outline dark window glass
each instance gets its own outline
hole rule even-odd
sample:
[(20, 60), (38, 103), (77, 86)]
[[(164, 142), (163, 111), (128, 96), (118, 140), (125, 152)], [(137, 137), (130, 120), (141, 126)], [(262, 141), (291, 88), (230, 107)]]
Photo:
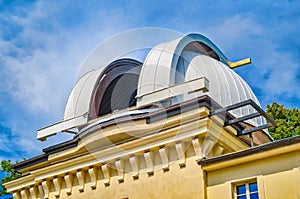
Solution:
[(250, 194), (250, 199), (259, 199), (258, 194), (259, 193), (254, 193)]
[(238, 196), (237, 199), (247, 199), (246, 196), (247, 195), (242, 195), (244, 196)]
[(257, 190), (258, 192), (257, 183), (251, 183), (250, 182), (249, 187), (250, 192), (257, 192)]
[(237, 195), (246, 194), (246, 186), (244, 185), (239, 185), (241, 186), (237, 186)]

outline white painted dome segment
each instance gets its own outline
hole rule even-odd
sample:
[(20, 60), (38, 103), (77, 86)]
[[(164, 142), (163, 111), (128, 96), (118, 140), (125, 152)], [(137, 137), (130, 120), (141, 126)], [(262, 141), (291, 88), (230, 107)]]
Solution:
[[(209, 81), (209, 91), (205, 94), (209, 96), (219, 104), (224, 107), (244, 101), (249, 99), (253, 100), (256, 104), (260, 105), (258, 101), (253, 92), (246, 82), (236, 73), (226, 65), (212, 58), (201, 54), (193, 56), (192, 60), (188, 60), (189, 64), (186, 72), (185, 81), (201, 77), (206, 77)], [(244, 107), (242, 108), (233, 110), (231, 113), (236, 117), (240, 117), (255, 112), (254, 108), (248, 107)], [(261, 125), (265, 123), (265, 122), (262, 118), (258, 117), (249, 121), (249, 123), (255, 126)], [(196, 96), (186, 95), (184, 101), (195, 97)], [(189, 59), (188, 55), (186, 59)]]
[[(223, 107), (227, 107), (250, 99), (260, 106), (259, 102), (248, 84), (236, 73), (230, 68), (231, 64), (223, 53), (207, 38), (199, 34), (189, 34), (171, 41), (159, 44), (151, 49), (143, 63), (133, 59), (126, 59), (124, 58), (115, 60), (105, 67), (90, 71), (81, 77), (74, 86), (70, 94), (66, 104), (63, 121), (38, 130), (38, 139), (42, 140), (59, 132), (66, 131), (75, 128), (79, 130), (88, 125), (92, 120), (120, 113), (119, 110), (128, 111), (143, 109), (157, 102), (162, 103), (164, 107), (196, 98), (203, 95), (207, 95), (214, 101)], [(238, 118), (254, 113), (256, 111), (249, 105), (229, 111), (232, 115)], [(247, 120), (246, 122), (254, 126), (260, 126), (266, 123), (264, 118), (260, 117)], [(91, 63), (96, 60), (91, 57)], [(235, 65), (243, 65), (236, 62)]]
[[(155, 90), (165, 88), (176, 83), (176, 74), (181, 69), (177, 69), (178, 63), (180, 60), (180, 56), (187, 46), (193, 42), (198, 42), (203, 46), (199, 46), (199, 48), (203, 48), (202, 52), (213, 56), (218, 58), (222, 62), (226, 64), (228, 61), (225, 55), (208, 39), (202, 35), (198, 34), (190, 34), (183, 37), (164, 43), (158, 45), (151, 50), (145, 60), (142, 68), (139, 80), (138, 90), (137, 92), (138, 96), (142, 96)], [(204, 49), (204, 45), (207, 49)]]
[(103, 70), (103, 68), (99, 68), (98, 70), (93, 70), (88, 73), (87, 73), (79, 79), (73, 88), (71, 92), (67, 101), (64, 113), (64, 120), (67, 120), (85, 115), (89, 112), (90, 108), (90, 104), (93, 96), (93, 93), (99, 77)]
[[(219, 104), (224, 107), (250, 99), (254, 101), (256, 104), (260, 104), (253, 92), (246, 82), (228, 66), (228, 61), (225, 55), (210, 41), (204, 36), (197, 34), (191, 34), (159, 45), (153, 48), (148, 55), (144, 63), (140, 74), (137, 95), (137, 106), (144, 105), (144, 96), (148, 96), (160, 90), (169, 88), (174, 85), (203, 77), (207, 78), (209, 82), (209, 92), (204, 93), (208, 95)], [(255, 112), (251, 107), (243, 107), (230, 112), (235, 116), (239, 117)], [(184, 94), (183, 97), (177, 97), (177, 103), (203, 95), (202, 91), (190, 94)], [(251, 124), (257, 126), (265, 123), (264, 119), (260, 117), (248, 121)], [(152, 102), (159, 102), (158, 98), (153, 97)], [(148, 99), (146, 103), (150, 103)], [(152, 96), (159, 96), (157, 94)]]

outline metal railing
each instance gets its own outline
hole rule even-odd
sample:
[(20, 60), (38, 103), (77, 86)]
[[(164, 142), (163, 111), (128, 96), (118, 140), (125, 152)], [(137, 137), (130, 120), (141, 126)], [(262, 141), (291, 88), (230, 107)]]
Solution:
[(240, 131), (237, 132), (237, 136), (248, 135), (249, 135), (251, 143), (251, 146), (253, 146), (253, 140), (252, 133), (260, 130), (268, 128), (274, 126), (276, 126), (276, 123), (273, 118), (272, 118), (257, 105), (253, 100), (250, 99), (245, 101), (241, 102), (221, 108), (214, 110), (211, 112), (211, 116), (223, 114), (227, 114), (228, 112), (229, 111), (244, 107), (250, 105), (253, 109), (257, 111), (257, 112), (242, 116), (242, 117), (232, 119), (224, 121), (224, 127), (226, 126), (233, 125), (237, 123), (244, 122), (247, 120), (262, 116), (266, 119), (269, 123), (254, 127), (248, 129), (244, 129)]

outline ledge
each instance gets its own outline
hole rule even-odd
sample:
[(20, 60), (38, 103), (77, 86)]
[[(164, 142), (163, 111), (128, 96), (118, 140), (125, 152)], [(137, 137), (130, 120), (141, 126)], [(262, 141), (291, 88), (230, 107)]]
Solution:
[[(31, 166), (47, 161), (49, 155), (68, 149), (75, 147), (78, 145), (79, 140), (96, 130), (96, 129), (103, 128), (116, 124), (129, 121), (146, 119), (147, 124), (166, 118), (186, 112), (195, 109), (197, 105), (197, 107), (205, 107), (209, 109), (209, 110), (213, 110), (222, 107), (217, 103), (213, 99), (206, 95), (202, 96), (198, 97), (181, 103), (175, 104), (165, 108), (148, 113), (144, 113), (135, 115), (132, 115), (128, 117), (123, 117), (96, 124), (86, 129), (80, 133), (71, 140), (62, 143), (43, 149), (44, 154), (32, 158), (14, 165), (13, 164), (13, 168), (18, 171)], [(241, 130), (242, 126), (238, 124), (232, 126), (237, 130)], [(234, 118), (231, 114), (226, 114), (227, 119), (232, 119)]]
[(12, 168), (18, 171), (24, 168), (29, 167), (33, 165), (35, 165), (48, 160), (48, 154), (44, 154), (37, 156), (21, 162), (17, 163), (13, 165), (12, 164)]
[[(241, 160), (246, 157), (248, 157), (251, 155), (255, 155), (255, 157), (251, 158), (251, 160), (260, 159), (259, 155), (262, 155), (263, 152), (268, 152), (272, 150), (278, 149), (278, 151), (280, 147), (289, 146), (296, 144), (300, 144), (300, 136), (296, 136), (298, 137), (294, 137), (281, 140), (265, 144), (245, 150), (213, 158), (209, 159), (204, 159), (199, 161), (198, 164), (202, 166), (204, 170), (215, 170), (223, 167), (221, 166), (226, 164), (226, 166), (238, 164), (238, 163), (250, 161), (250, 159), (246, 160)], [(290, 150), (283, 150), (282, 153), (286, 153), (294, 150), (293, 149), (292, 147)], [(272, 156), (272, 154), (270, 155), (265, 155), (268, 156)]]

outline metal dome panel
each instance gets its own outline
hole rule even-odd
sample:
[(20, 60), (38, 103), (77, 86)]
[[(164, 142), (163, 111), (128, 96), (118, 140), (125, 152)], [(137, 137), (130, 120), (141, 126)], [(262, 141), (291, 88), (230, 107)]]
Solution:
[(64, 120), (68, 120), (74, 118), (85, 115), (89, 112), (91, 100), (92, 98), (94, 89), (99, 77), (103, 70), (103, 68), (99, 68), (98, 70), (94, 70), (87, 73), (82, 77), (80, 78), (73, 88), (69, 96), (66, 106), (64, 114)]
[(219, 60), (225, 64), (227, 64), (228, 60), (224, 54), (207, 38), (202, 35), (198, 34), (189, 34), (185, 36), (159, 45), (158, 45), (152, 49), (146, 58), (142, 68), (139, 80), (138, 91), (138, 97), (158, 89), (165, 88), (176, 83), (175, 78), (177, 70), (177, 64), (179, 60), (181, 54), (186, 46), (191, 43), (197, 41), (211, 50), (206, 54), (214, 53), (216, 57), (217, 56)]
[[(38, 139), (43, 139), (60, 131), (67, 131), (73, 128), (81, 128), (87, 125), (90, 120), (118, 110), (112, 109), (99, 115), (99, 111), (102, 106), (101, 101), (101, 94), (109, 87), (111, 81), (123, 74), (135, 74), (138, 80), (134, 85), (131, 90), (137, 93), (136, 100), (135, 109), (139, 109), (144, 106), (161, 101), (165, 99), (171, 99), (169, 105), (189, 100), (203, 95), (203, 92), (223, 107), (231, 105), (247, 100), (251, 100), (258, 105), (259, 102), (248, 84), (237, 74), (229, 68), (234, 64), (234, 67), (249, 63), (248, 59), (233, 63), (229, 62), (225, 55), (207, 38), (199, 34), (190, 34), (168, 42), (159, 44), (149, 52), (143, 64), (133, 59), (120, 59), (110, 63), (107, 67), (91, 71), (82, 76), (75, 85), (68, 99), (65, 109), (63, 121), (38, 130)], [(235, 116), (239, 117), (251, 114), (255, 111), (249, 106), (229, 111)], [(247, 121), (250, 125), (257, 126), (265, 123), (264, 118), (259, 117)], [(128, 71), (138, 66), (138, 70)], [(120, 95), (117, 99), (122, 98), (121, 93), (116, 93)], [(112, 101), (106, 97), (104, 101)], [(128, 108), (125, 104), (121, 109)], [(135, 96), (130, 95), (130, 99)]]
[[(222, 63), (205, 55), (199, 54), (195, 56), (190, 60), (186, 60), (190, 62), (189, 63), (186, 73), (185, 81), (201, 77), (206, 77), (209, 81), (209, 90), (206, 94), (208, 95), (218, 103), (224, 107), (244, 101), (250, 99), (259, 105), (259, 102), (251, 89), (248, 85), (239, 75)], [(238, 109), (232, 111), (233, 116), (239, 117), (253, 113), (255, 110), (248, 106)], [(250, 120), (249, 119), (249, 123), (255, 126), (264, 124), (265, 122), (261, 117)], [(195, 97), (196, 96), (186, 95), (184, 100), (187, 100)]]
[[(161, 44), (153, 48), (148, 55), (143, 65), (140, 75), (137, 95), (138, 101), (137, 105), (144, 105), (143, 97), (162, 89), (166, 89), (173, 85), (185, 82), (202, 77), (209, 79), (209, 90), (208, 95), (223, 107), (237, 103), (246, 100), (250, 99), (259, 105), (259, 102), (251, 89), (245, 81), (229, 67), (229, 62), (225, 55), (209, 40), (201, 34), (190, 34), (189, 35)], [(255, 112), (251, 107), (244, 107), (230, 112), (234, 115), (237, 116), (242, 116)], [(201, 91), (190, 94), (184, 94), (183, 97), (177, 97), (176, 102), (184, 101), (202, 95)], [(249, 121), (251, 124), (256, 126), (265, 123), (264, 119), (259, 117)], [(153, 98), (152, 101), (157, 103), (158, 99)], [(149, 97), (147, 102), (149, 104)]]

